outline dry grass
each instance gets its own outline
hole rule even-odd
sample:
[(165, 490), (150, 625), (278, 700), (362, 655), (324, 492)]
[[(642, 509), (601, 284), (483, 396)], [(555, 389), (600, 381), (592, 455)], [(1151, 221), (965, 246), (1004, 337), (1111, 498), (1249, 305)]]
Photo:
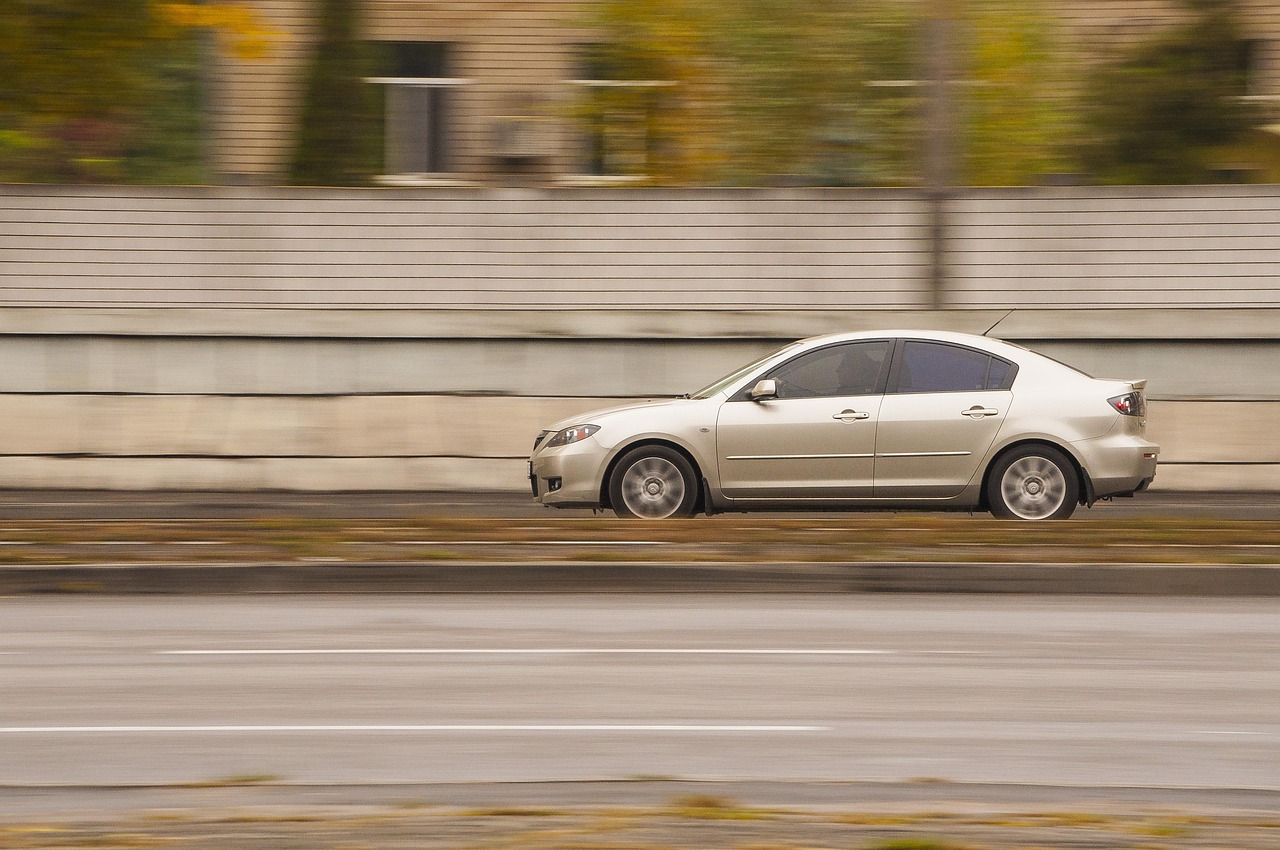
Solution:
[(1279, 824), (1256, 817), (1163, 812), (1020, 811), (978, 814), (940, 810), (834, 814), (823, 810), (757, 810), (725, 796), (694, 794), (674, 798), (665, 806), (561, 808), (502, 806), (470, 810), (431, 806), (429, 811), (395, 802), (380, 806), (307, 808), (248, 807), (231, 811), (186, 809), (83, 820), (0, 823), (0, 850), (56, 850), (179, 847), (189, 850), (258, 850), (262, 848), (372, 848), (376, 850), (838, 850), (1078, 850), (1082, 847), (1181, 850), (1275, 850)]
[(353, 561), (506, 561), (569, 560), (604, 563), (645, 560), (719, 562), (764, 561), (1051, 562), (1280, 564), (1280, 522), (1143, 518), (1105, 518), (1105, 508), (1062, 523), (1024, 524), (963, 515), (851, 514), (791, 519), (721, 516), (666, 523), (638, 523), (606, 518), (493, 519), (428, 517), (380, 522), (314, 519), (163, 521), (23, 520), (0, 524), (0, 564), (133, 562), (140, 563), (330, 560)]

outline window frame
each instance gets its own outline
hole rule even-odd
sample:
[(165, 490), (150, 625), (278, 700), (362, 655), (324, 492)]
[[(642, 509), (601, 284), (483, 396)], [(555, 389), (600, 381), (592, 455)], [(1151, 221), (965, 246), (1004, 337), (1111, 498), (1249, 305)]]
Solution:
[[(871, 338), (839, 341), (800, 352), (759, 372), (754, 376), (729, 398), (727, 402), (754, 401), (751, 397), (751, 391), (759, 381), (767, 379), (779, 370), (800, 359), (845, 346), (874, 343), (889, 343), (889, 351), (885, 354), (889, 361), (889, 369), (882, 366), (873, 391), (858, 396), (876, 396), (885, 394), (887, 385), (893, 372), (893, 363), (897, 353), (899, 340), (888, 337)], [(784, 396), (769, 400), (781, 402), (809, 400), (827, 398), (854, 397), (835, 395), (820, 395), (788, 398)]]
[[(917, 338), (899, 338), (896, 345), (885, 391), (885, 395), (921, 395), (947, 393), (1010, 391), (1020, 368), (1017, 363), (988, 351), (959, 343), (948, 341)], [(901, 372), (904, 364), (907, 344), (912, 342), (954, 348), (988, 357), (982, 388), (923, 390), (902, 391), (900, 387)], [(999, 361), (1008, 365), (1009, 369), (999, 386), (993, 387), (987, 386), (990, 382), (992, 361)]]
[[(455, 42), (372, 40), (370, 44), (385, 45), (393, 59), (386, 67), (398, 72), (363, 78), (365, 83), (382, 87), (382, 113), (383, 151), (382, 173), (376, 178), (378, 182), (390, 185), (429, 185), (451, 181), (457, 170), (453, 162), (455, 154), (452, 126), (457, 108), (449, 92), (468, 86), (473, 81), (449, 74), (452, 55), (456, 46)], [(397, 94), (408, 94), (413, 90), (427, 90), (427, 104), (424, 116), (422, 110), (397, 106)], [(405, 58), (397, 49), (410, 46), (437, 47), (440, 53), (424, 62), (415, 62)], [(419, 119), (425, 122), (425, 138), (418, 139), (416, 133), (405, 130)], [(409, 163), (420, 157), (427, 170), (408, 170)], [(425, 149), (415, 154), (415, 141), (425, 142)]]
[[(623, 136), (633, 128), (634, 120), (618, 120), (620, 113), (604, 114), (597, 120), (589, 122), (581, 120), (576, 122), (580, 148), (573, 153), (572, 173), (563, 176), (562, 181), (574, 185), (621, 185), (650, 181), (654, 176), (654, 146), (656, 142), (652, 134), (652, 122), (657, 106), (651, 100), (626, 107), (643, 127), (643, 139), (639, 150), (632, 150), (630, 146), (609, 143), (619, 134)], [(626, 78), (607, 76), (609, 69), (591, 58), (590, 53), (596, 45), (581, 45), (578, 50), (584, 53), (580, 76), (564, 81), (571, 92), (571, 100), (595, 100), (598, 92), (613, 90), (634, 91), (639, 101), (646, 92), (654, 92), (674, 87), (676, 82), (670, 80)], [(617, 162), (638, 156), (639, 171), (630, 172)]]
[[(412, 77), (365, 77), (365, 83), (383, 86), (384, 103), (382, 116), (384, 140), (382, 179), (427, 179), (455, 174), (450, 166), (449, 117), (444, 92), (470, 85), (470, 80), (460, 78)], [(408, 144), (409, 140), (398, 138), (393, 131), (399, 120), (393, 113), (392, 89), (430, 89), (432, 101), (428, 113), (427, 150), (425, 158), (429, 166), (434, 160), (436, 168), (423, 171), (408, 171), (393, 168), (393, 160), (398, 157), (398, 147)]]

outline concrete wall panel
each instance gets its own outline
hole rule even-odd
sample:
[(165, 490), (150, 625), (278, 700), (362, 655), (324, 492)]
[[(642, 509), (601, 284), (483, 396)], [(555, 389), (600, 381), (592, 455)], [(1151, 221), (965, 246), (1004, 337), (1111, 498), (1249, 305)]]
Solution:
[[(0, 486), (213, 489), (227, 488), (342, 489), (446, 489), (460, 482), (481, 489), (518, 490), (524, 487), (522, 463), (538, 430), (558, 420), (621, 401), (595, 398), (513, 398), (446, 396), (252, 397), (186, 396), (0, 396)], [(1280, 402), (1154, 402), (1150, 404), (1150, 437), (1162, 446), (1158, 486), (1197, 489), (1280, 488)]]
[[(912, 309), (928, 302), (927, 206), (918, 193), (904, 190), (416, 190), (192, 189), (0, 187), (0, 304), (74, 306), (388, 308), (619, 308), (771, 309), (775, 308)], [(950, 268), (948, 305), (965, 308), (1050, 307), (1280, 307), (1280, 191), (1271, 186), (967, 189), (953, 203), (946, 246)]]
[(400, 457), (521, 458), (527, 455), (538, 430), (568, 416), (621, 403), (622, 399), (485, 397), (402, 395), (388, 396), (256, 397), (171, 395), (0, 395), (0, 456), (58, 456), (234, 458), (297, 457)]
[(927, 209), (918, 193), (895, 190), (303, 190), (0, 186), (0, 486), (384, 488), (454, 486), (523, 487), (521, 460), (536, 430), (575, 412), (623, 398), (680, 393), (695, 389), (788, 339), (848, 329), (931, 327), (992, 334), (1028, 345), (1098, 375), (1149, 379), (1153, 438), (1166, 446), (1159, 487), (1277, 486), (1276, 405), (1280, 403), (1280, 188), (1264, 186), (970, 190), (957, 199), (950, 217), (948, 311), (927, 311)]

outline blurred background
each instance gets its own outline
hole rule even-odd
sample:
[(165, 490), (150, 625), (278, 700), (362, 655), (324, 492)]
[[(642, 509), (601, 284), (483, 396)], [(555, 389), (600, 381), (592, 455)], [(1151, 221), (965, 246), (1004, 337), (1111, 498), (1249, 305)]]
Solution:
[(84, 0), (14, 0), (3, 11), (0, 59), (4, 80), (0, 174), (6, 181), (63, 183), (341, 185), (461, 183), (496, 186), (618, 182), (676, 186), (934, 186), (933, 148), (947, 148), (946, 177), (961, 185), (1264, 183), (1280, 175), (1280, 12), (1267, 0), (861, 0), (837, 4), (806, 0), (660, 0), (650, 3), (555, 0), (522, 3), (292, 0), (91, 3)]
[(933, 327), (992, 334), (1028, 345), (1100, 376), (1150, 379), (1152, 437), (1165, 447), (1157, 488), (1268, 489), (1280, 486), (1280, 284), (1280, 8), (1271, 0), (656, 0), (646, 3), (580, 0), (257, 0), (242, 2), (11, 0), (0, 11), (0, 487), (520, 490), (532, 435), (555, 419), (616, 399), (687, 392), (782, 341), (817, 333), (877, 327)]
[[(1280, 1), (1237, 0), (0, 0), (0, 682), (0, 847), (311, 846), (553, 847), (1276, 847), (1280, 746), (1275, 494), (1280, 472)], [(525, 464), (536, 433), (560, 419), (622, 400), (690, 392), (788, 340), (829, 332), (920, 327), (994, 334), (1106, 378), (1148, 379), (1150, 438), (1162, 446), (1155, 489), (1103, 518), (1018, 529), (963, 517), (692, 521), (654, 530), (573, 515), (534, 523)], [(805, 833), (780, 804), (819, 807), (862, 831)], [(673, 810), (693, 828), (645, 832)], [(647, 820), (600, 805), (651, 806)]]

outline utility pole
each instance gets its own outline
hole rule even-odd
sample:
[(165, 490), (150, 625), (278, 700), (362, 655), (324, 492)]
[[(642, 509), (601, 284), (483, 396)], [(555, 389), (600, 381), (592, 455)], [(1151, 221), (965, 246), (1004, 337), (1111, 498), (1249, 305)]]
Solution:
[(947, 215), (954, 184), (956, 130), (953, 77), (953, 62), (958, 0), (924, 0), (928, 5), (923, 44), (928, 75), (928, 93), (926, 110), (924, 180), (929, 212), (930, 271), (929, 288), (929, 308), (936, 310), (945, 309), (948, 271), (945, 245), (948, 227)]

